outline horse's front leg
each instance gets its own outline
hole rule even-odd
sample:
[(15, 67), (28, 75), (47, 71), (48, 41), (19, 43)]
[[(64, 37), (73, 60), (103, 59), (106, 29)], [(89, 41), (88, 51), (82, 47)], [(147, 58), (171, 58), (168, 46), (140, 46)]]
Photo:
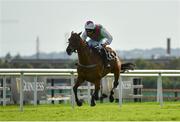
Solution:
[(84, 83), (83, 79), (82, 79), (78, 77), (77, 80), (77, 81), (74, 86), (73, 89), (75, 97), (76, 102), (78, 106), (82, 106), (82, 101), (79, 100), (77, 94), (77, 90), (79, 86), (80, 86), (83, 81)]
[(96, 104), (95, 105), (95, 100), (98, 100), (99, 99), (98, 95), (100, 88), (100, 81), (99, 79), (96, 83), (95, 81), (95, 89), (94, 94), (92, 94), (91, 102), (91, 106), (95, 106)]

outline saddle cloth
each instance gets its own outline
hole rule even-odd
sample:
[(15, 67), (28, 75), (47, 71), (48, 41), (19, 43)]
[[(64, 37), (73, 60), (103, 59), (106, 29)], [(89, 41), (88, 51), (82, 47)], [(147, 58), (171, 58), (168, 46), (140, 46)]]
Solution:
[(109, 60), (110, 61), (115, 59), (116, 58), (116, 54), (111, 48), (107, 47), (106, 48), (102, 48), (104, 51), (106, 55), (107, 60)]

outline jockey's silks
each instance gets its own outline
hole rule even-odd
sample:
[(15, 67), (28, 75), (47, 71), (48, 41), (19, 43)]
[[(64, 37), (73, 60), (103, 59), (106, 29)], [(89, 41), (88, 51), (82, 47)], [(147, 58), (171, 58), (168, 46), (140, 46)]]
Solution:
[(105, 37), (101, 34), (101, 30), (102, 26), (100, 25), (96, 25), (95, 32), (93, 34), (89, 35), (87, 33), (87, 36), (91, 39), (95, 41), (100, 41)]

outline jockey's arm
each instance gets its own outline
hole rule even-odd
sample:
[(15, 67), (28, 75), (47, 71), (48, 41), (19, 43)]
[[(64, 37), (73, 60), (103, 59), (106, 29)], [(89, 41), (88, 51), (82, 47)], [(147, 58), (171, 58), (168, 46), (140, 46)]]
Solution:
[(85, 31), (84, 31), (81, 37), (83, 41), (86, 41), (87, 37), (87, 35)]
[(110, 45), (113, 39), (113, 38), (109, 32), (104, 28), (101, 29), (101, 34), (104, 36), (105, 40), (105, 45)]

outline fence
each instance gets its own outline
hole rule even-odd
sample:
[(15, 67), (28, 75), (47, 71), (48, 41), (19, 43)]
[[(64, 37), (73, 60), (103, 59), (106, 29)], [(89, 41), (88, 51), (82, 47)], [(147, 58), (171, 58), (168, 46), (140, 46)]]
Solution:
[[(168, 88), (163, 88), (163, 100), (172, 101), (176, 101), (180, 100), (180, 96), (179, 98), (180, 94), (180, 89), (178, 88), (179, 89), (175, 88), (171, 89), (173, 88), (167, 89)], [(155, 93), (156, 94), (157, 93), (157, 89), (149, 88), (148, 89), (144, 88), (142, 89), (142, 93), (146, 93), (147, 94), (143, 95), (143, 101), (152, 101), (156, 99)]]
[[(20, 111), (23, 111), (23, 77), (26, 76), (35, 76), (34, 81), (35, 87), (34, 85), (35, 89), (37, 84), (37, 76), (53, 76), (58, 75), (56, 76), (66, 75), (70, 77), (71, 81), (71, 85), (72, 87), (74, 83), (74, 78), (77, 73), (76, 69), (0, 69), (0, 76), (3, 76), (3, 106), (7, 105), (6, 104), (6, 76), (20, 76)], [(135, 70), (131, 71), (131, 69), (129, 72), (123, 73), (120, 75), (118, 89), (119, 87), (119, 105), (121, 108), (122, 104), (122, 77), (126, 76), (127, 77), (157, 77), (157, 102), (159, 102), (161, 107), (163, 106), (163, 100), (162, 81), (162, 77), (180, 77), (180, 70)], [(74, 100), (73, 90), (71, 86), (71, 98), (72, 107), (74, 108), (75, 103)], [(34, 91), (34, 105), (37, 105), (37, 89), (36, 89)], [(114, 75), (112, 74), (108, 74), (109, 77), (111, 77)], [(88, 91), (90, 91), (89, 88)], [(88, 97), (89, 99), (91, 98), (89, 97)]]

